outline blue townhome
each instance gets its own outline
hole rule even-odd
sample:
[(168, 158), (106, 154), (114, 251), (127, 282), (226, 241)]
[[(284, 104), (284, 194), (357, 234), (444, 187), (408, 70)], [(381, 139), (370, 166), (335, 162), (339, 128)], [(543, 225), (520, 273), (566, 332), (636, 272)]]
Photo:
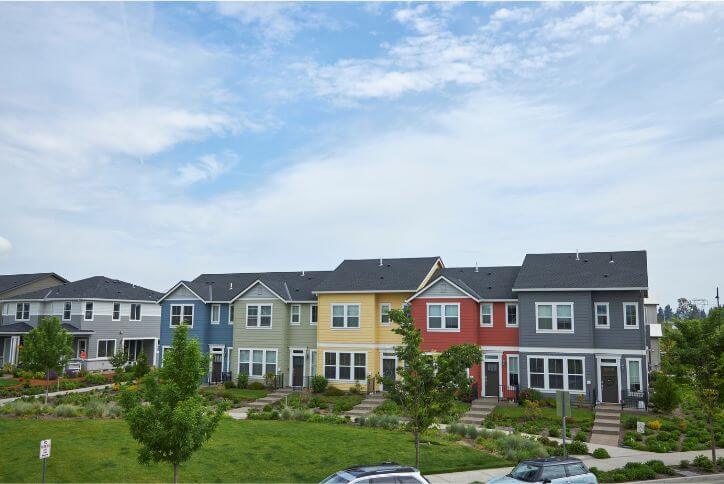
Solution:
[(645, 251), (614, 252), (527, 254), (513, 286), (513, 292), (517, 294), (520, 316), (519, 340), (521, 360), (520, 365), (521, 388), (535, 388), (544, 393), (553, 393), (558, 389), (568, 389), (573, 395), (584, 395), (587, 400), (593, 399), (597, 402), (612, 403), (628, 402), (637, 406), (647, 388), (647, 336), (644, 321), (644, 300), (648, 294), (647, 257)]

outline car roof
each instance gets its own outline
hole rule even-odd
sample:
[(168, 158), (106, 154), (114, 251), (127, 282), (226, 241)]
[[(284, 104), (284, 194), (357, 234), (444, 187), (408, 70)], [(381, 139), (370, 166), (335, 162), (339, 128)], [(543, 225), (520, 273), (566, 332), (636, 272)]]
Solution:
[(378, 464), (364, 465), (348, 468), (342, 471), (355, 477), (355, 478), (378, 475), (379, 474), (409, 472), (420, 472), (416, 468), (409, 466), (404, 466), (394, 462), (383, 462)]
[(583, 462), (579, 459), (570, 457), (568, 458), (556, 457), (550, 457), (546, 458), (542, 458), (522, 461), (522, 463), (532, 464), (538, 466), (547, 466), (565, 464), (578, 464)]

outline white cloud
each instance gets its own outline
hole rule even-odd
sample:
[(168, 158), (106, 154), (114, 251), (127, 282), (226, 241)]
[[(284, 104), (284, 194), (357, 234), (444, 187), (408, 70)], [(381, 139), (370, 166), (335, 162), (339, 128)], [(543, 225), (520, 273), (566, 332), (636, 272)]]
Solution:
[(208, 182), (216, 179), (223, 174), (229, 171), (232, 167), (238, 163), (238, 158), (232, 153), (227, 153), (222, 161), (217, 155), (211, 154), (207, 154), (200, 157), (197, 162), (187, 163), (178, 168), (178, 177), (174, 179), (174, 184), (181, 186), (187, 186), (201, 181)]
[(12, 245), (10, 241), (7, 238), (0, 236), (0, 256), (5, 255), (8, 253), (12, 250)]

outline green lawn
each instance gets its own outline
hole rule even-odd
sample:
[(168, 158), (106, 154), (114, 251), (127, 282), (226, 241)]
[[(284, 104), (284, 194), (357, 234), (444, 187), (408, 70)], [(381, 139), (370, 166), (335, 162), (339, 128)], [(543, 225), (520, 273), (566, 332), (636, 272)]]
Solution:
[[(450, 415), (442, 420), (442, 423), (448, 424), (457, 422), (470, 408), (471, 404), (459, 401), (455, 401), (453, 405), (452, 411)], [(387, 415), (402, 416), (404, 410), (397, 403), (389, 399), (388, 399), (375, 409), (374, 413), (378, 415)]]
[(302, 395), (298, 393), (294, 393), (289, 395), (276, 404), (277, 407), (281, 407), (285, 404), (293, 408), (319, 408), (327, 410), (334, 413), (342, 413), (348, 411), (361, 402), (365, 398), (360, 394), (354, 394), (346, 393), (342, 395), (310, 394)]
[(12, 387), (17, 385), (20, 383), (17, 379), (7, 378), (3, 378), (1, 379), (0, 380), (0, 388), (7, 387)]
[[(522, 432), (536, 434), (540, 434), (543, 430), (551, 428), (561, 429), (562, 419), (556, 415), (556, 409), (549, 407), (541, 407), (541, 414), (535, 421), (531, 420), (526, 408), (522, 406), (499, 405), (485, 418), (484, 423), (489, 426), (492, 425), (500, 427), (511, 427)], [(583, 428), (587, 433), (592, 428), (594, 415), (592, 411), (587, 408), (572, 407), (572, 411), (573, 415), (567, 418), (567, 428), (570, 430)]]
[[(181, 466), (179, 480), (202, 482), (248, 482), (252, 481), (279, 482), (317, 482), (334, 471), (353, 465), (391, 460), (406, 464), (414, 464), (414, 448), (412, 437), (405, 433), (343, 425), (269, 421), (236, 421), (225, 418), (213, 437), (188, 463)], [(124, 421), (79, 419), (59, 420), (25, 419), (0, 419), (0, 434), (6, 444), (0, 454), (0, 482), (20, 482), (39, 481), (41, 468), (38, 458), (38, 446), (41, 439), (52, 439), (52, 456), (48, 462), (47, 479), (51, 482), (146, 482), (170, 481), (172, 475), (170, 466), (157, 464), (144, 466), (137, 463), (136, 455), (137, 444), (130, 436)], [(435, 473), (505, 466), (506, 462), (483, 452), (451, 442), (441, 441), (422, 446), (421, 454), (422, 473)]]
[(227, 389), (222, 386), (215, 386), (213, 387), (206, 387), (201, 390), (202, 394), (211, 400), (215, 400), (226, 399), (231, 401), (234, 406), (239, 406), (250, 400), (254, 400), (265, 397), (267, 394), (267, 390), (257, 390), (234, 388)]

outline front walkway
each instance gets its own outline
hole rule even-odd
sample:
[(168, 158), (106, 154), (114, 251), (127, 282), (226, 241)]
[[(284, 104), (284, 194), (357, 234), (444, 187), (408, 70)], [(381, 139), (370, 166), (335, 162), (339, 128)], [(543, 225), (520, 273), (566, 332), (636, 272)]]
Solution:
[[(52, 397), (59, 396), (74, 393), (78, 393), (87, 392), (95, 390), (100, 390), (110, 388), (113, 384), (103, 384), (105, 385), (94, 386), (62, 391), (50, 392), (47, 396)], [(3, 399), (0, 399), (0, 406), (15, 401), (26, 396), (22, 396), (20, 397), (15, 397)], [(43, 394), (31, 395), (27, 395), (36, 398), (44, 398), (46, 394), (42, 393)]]

